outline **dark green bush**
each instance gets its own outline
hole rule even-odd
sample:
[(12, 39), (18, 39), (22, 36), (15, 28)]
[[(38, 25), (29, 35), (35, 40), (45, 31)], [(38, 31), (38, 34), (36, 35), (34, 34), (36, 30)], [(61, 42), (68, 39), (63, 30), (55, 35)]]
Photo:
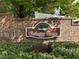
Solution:
[(28, 41), (30, 42), (26, 42), (14, 43), (10, 43), (4, 42), (6, 43), (0, 43), (0, 59), (79, 59), (79, 47), (78, 43), (72, 43), (68, 42), (60, 43), (55, 43), (55, 46), (54, 47), (50, 46), (52, 47), (52, 52), (48, 54), (49, 53), (43, 53), (39, 52), (41, 53), (36, 53), (32, 52), (33, 45), (34, 47), (37, 43), (38, 42), (34, 42), (30, 41), (32, 42)]
[(70, 42), (58, 42), (57, 44), (56, 42), (52, 52), (56, 57), (61, 57), (65, 59), (78, 59), (79, 57), (78, 50), (79, 52), (79, 44), (78, 43)]

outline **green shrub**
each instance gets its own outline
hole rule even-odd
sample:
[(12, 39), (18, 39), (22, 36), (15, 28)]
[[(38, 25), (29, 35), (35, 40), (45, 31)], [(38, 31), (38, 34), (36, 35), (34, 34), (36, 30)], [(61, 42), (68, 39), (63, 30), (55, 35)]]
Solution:
[(69, 43), (71, 42), (67, 43), (69, 42), (61, 43), (55, 43), (55, 45), (52, 49), (52, 52), (48, 54), (49, 53), (36, 53), (32, 52), (33, 45), (34, 46), (38, 43), (36, 42), (32, 42), (28, 41), (30, 42), (26, 42), (14, 43), (10, 43), (4, 42), (6, 43), (0, 43), (0, 59), (79, 59), (79, 45), (78, 47), (79, 44), (77, 43)]

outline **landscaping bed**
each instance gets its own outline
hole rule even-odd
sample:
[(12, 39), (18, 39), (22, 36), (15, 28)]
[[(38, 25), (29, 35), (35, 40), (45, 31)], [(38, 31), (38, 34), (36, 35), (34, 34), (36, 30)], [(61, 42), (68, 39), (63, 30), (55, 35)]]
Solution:
[(0, 59), (79, 59), (79, 43), (69, 42), (56, 42), (53, 47), (53, 45), (51, 46), (52, 48), (52, 52), (48, 53), (47, 52), (41, 53), (43, 52), (35, 53), (33, 52), (32, 49), (36, 44), (37, 46), (37, 42), (28, 41), (28, 42), (13, 43), (9, 42), (4, 42), (6, 43), (1, 42), (0, 45)]

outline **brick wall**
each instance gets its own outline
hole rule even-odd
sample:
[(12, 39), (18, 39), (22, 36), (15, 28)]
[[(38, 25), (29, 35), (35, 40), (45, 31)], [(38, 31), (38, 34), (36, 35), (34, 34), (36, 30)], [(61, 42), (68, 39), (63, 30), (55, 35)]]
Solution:
[(79, 41), (79, 26), (75, 26), (71, 25), (71, 20), (61, 20), (60, 29), (60, 36), (58, 37), (58, 41)]
[[(26, 18), (22, 20), (22, 18), (20, 22), (19, 20), (21, 19), (18, 20), (18, 18), (14, 18), (13, 14), (0, 14), (0, 41), (13, 41), (11, 42), (15, 41), (13, 42), (19, 42), (24, 39), (29, 39), (25, 37), (25, 29), (26, 27), (30, 27), (33, 26), (34, 22), (35, 22), (37, 21), (32, 22), (31, 20), (29, 21), (28, 22)], [(79, 26), (72, 26), (71, 24), (71, 20), (60, 20), (60, 25), (59, 23), (60, 31), (60, 36), (58, 36), (57, 41), (79, 41)]]

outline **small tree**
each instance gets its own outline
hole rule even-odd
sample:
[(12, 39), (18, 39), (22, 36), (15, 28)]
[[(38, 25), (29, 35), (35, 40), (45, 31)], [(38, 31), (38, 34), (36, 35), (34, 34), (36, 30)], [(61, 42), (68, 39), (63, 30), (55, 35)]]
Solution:
[(24, 5), (17, 5), (14, 9), (16, 10), (13, 11), (16, 16), (20, 18), (22, 18), (26, 17), (26, 7), (25, 9)]
[(11, 0), (11, 3), (13, 7), (13, 11), (16, 16), (20, 18), (24, 18), (29, 15), (30, 11), (31, 11), (32, 5), (28, 3), (30, 3), (30, 1), (28, 0), (24, 1), (26, 0)]

